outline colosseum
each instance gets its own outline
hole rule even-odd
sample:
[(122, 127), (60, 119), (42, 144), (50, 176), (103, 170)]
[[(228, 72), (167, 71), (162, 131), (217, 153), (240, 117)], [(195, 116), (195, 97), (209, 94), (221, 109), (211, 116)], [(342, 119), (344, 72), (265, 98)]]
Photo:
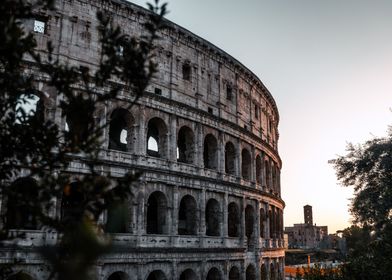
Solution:
[[(113, 242), (119, 249), (101, 258), (94, 267), (98, 279), (109, 280), (127, 279), (148, 280), (178, 279), (182, 280), (255, 279), (284, 280), (283, 201), (281, 197), (280, 179), (281, 161), (278, 152), (278, 134), (279, 113), (273, 97), (257, 76), (234, 58), (209, 42), (174, 23), (168, 21), (166, 28), (160, 32), (156, 59), (160, 69), (145, 93), (130, 110), (126, 109), (131, 101), (132, 92), (123, 91), (117, 98), (106, 104), (102, 104), (102, 110), (111, 117), (101, 121), (110, 123), (105, 132), (104, 146), (101, 153), (102, 165), (113, 174), (121, 176), (131, 169), (143, 170), (143, 174), (135, 194), (128, 205), (129, 212), (122, 227), (113, 233)], [(138, 36), (142, 33), (149, 11), (131, 3), (119, 0), (56, 0), (57, 12), (44, 11), (27, 27), (35, 31), (38, 46), (45, 46), (48, 40), (52, 41), (57, 56), (70, 63), (83, 63), (92, 67), (97, 66), (99, 48), (95, 14), (99, 10), (107, 10), (127, 34)], [(29, 279), (44, 279), (43, 259), (32, 251), (21, 249), (22, 269)], [(26, 230), (31, 240), (19, 245), (29, 247), (50, 239), (43, 230)], [(57, 122), (64, 126), (65, 122), (58, 109), (48, 106)], [(75, 174), (84, 172), (83, 165), (75, 163), (72, 167)], [(102, 218), (103, 225), (110, 222), (110, 210)], [(45, 84), (40, 89), (45, 92)]]

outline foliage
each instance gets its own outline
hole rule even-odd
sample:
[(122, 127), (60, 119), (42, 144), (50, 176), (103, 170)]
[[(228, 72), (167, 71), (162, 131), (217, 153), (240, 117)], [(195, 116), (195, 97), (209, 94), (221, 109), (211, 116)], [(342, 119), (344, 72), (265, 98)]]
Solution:
[(348, 262), (345, 268), (347, 273), (348, 279), (392, 279), (392, 131), (385, 137), (372, 139), (361, 145), (355, 146), (351, 144), (348, 147), (347, 154), (331, 161), (336, 170), (337, 176), (343, 186), (350, 186), (354, 188), (354, 197), (352, 201), (351, 210), (354, 217), (354, 226), (345, 230), (344, 234), (347, 240), (349, 252), (349, 256)]
[(329, 266), (327, 267), (321, 267), (321, 266), (316, 264), (316, 265), (308, 268), (308, 267), (297, 268), (297, 270), (296, 275), (294, 279), (299, 280), (303, 279), (304, 280), (342, 280), (344, 279), (340, 267), (338, 268), (334, 268)]
[[(0, 188), (1, 196), (9, 201), (17, 201), (17, 210), (22, 207), (30, 212), (36, 226), (61, 237), (55, 245), (41, 248), (41, 252), (51, 264), (52, 277), (59, 279), (89, 279), (89, 266), (102, 254), (109, 251), (110, 241), (97, 222), (103, 211), (115, 203), (126, 200), (132, 193), (130, 186), (140, 175), (134, 171), (121, 178), (114, 178), (111, 174), (100, 169), (99, 152), (102, 146), (102, 134), (105, 124), (96, 123), (97, 108), (99, 104), (116, 97), (121, 90), (127, 88), (136, 99), (141, 96), (157, 69), (154, 61), (154, 43), (158, 38), (158, 32), (163, 26), (163, 17), (166, 12), (166, 5), (150, 5), (150, 20), (145, 26), (147, 31), (143, 36), (136, 38), (123, 34), (121, 30), (104, 11), (98, 13), (101, 53), (100, 66), (91, 70), (87, 65), (67, 65), (54, 52), (52, 44), (48, 43), (47, 50), (43, 52), (36, 51), (37, 46), (33, 33), (25, 30), (24, 23), (32, 19), (37, 11), (43, 10), (54, 12), (54, 0), (2, 0), (0, 6), (0, 85), (2, 91), (0, 97)], [(28, 111), (25, 106), (37, 96), (39, 82), (43, 82), (49, 86), (59, 101), (56, 111), (60, 111), (68, 126), (67, 130), (37, 107), (34, 111)], [(72, 219), (66, 219), (52, 215), (50, 210), (56, 207), (55, 201), (79, 194), (83, 197), (73, 214)], [(12, 212), (2, 211), (0, 237), (2, 247), (9, 246), (11, 240), (16, 242), (22, 236), (10, 226)], [(35, 179), (35, 183), (30, 185), (27, 196), (22, 194), (13, 182), (20, 177)], [(89, 173), (77, 175), (77, 187), (71, 184), (75, 179), (75, 175), (68, 171), (72, 162), (77, 162), (88, 167)], [(4, 266), (1, 277), (10, 272), (10, 266)], [(112, 81), (121, 79), (121, 85), (114, 86)]]

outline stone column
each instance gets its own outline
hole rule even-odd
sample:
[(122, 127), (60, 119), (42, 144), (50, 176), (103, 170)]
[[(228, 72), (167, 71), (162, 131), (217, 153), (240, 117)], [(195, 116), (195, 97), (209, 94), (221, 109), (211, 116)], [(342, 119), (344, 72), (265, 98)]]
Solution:
[[(255, 246), (256, 248), (260, 248), (262, 247), (260, 243), (260, 203), (257, 199), (256, 203), (255, 212)], [(260, 250), (256, 250), (257, 253)]]
[(224, 195), (223, 206), (223, 229), (222, 231), (223, 235), (221, 235), (225, 238), (229, 237), (228, 236), (228, 194), (227, 191)]
[(217, 156), (218, 162), (217, 171), (223, 174), (225, 173), (225, 150), (224, 152), (225, 147), (223, 138), (223, 134), (220, 130), (218, 136), (218, 149), (217, 154), (218, 152), (218, 158)]
[(146, 155), (147, 149), (147, 145), (146, 145), (148, 140), (147, 137), (147, 126), (145, 112), (145, 107), (144, 105), (140, 105), (140, 108), (139, 113), (140, 111), (139, 120), (139, 136), (137, 140), (138, 141), (137, 146), (138, 146), (138, 150), (134, 152), (136, 152), (136, 154), (142, 155)]
[(167, 146), (168, 152), (168, 159), (171, 161), (176, 162), (177, 160), (177, 117), (173, 115), (170, 115), (169, 120), (170, 126), (169, 130), (169, 134)]
[(178, 235), (178, 197), (179, 195), (178, 190), (178, 186), (173, 186), (173, 201), (172, 210), (173, 208), (172, 215), (172, 223), (171, 234), (174, 235)]
[[(200, 195), (200, 222), (199, 235), (201, 238), (205, 237), (206, 233), (206, 226), (205, 215), (206, 201), (206, 197), (205, 188), (203, 185), (202, 190), (202, 191)], [(204, 246), (203, 242), (200, 242), (200, 246)]]

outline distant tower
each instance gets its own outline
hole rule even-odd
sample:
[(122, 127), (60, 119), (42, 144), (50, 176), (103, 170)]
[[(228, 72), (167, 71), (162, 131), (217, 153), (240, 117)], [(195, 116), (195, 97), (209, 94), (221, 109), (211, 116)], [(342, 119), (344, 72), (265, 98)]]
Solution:
[(312, 207), (313, 206), (307, 205), (305, 205), (304, 208), (304, 220), (306, 225), (313, 225)]

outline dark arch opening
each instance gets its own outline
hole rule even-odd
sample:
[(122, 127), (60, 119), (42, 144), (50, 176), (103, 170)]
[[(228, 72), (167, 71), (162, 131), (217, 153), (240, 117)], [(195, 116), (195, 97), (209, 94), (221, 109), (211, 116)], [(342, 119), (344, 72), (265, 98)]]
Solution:
[(272, 262), (270, 265), (270, 280), (277, 280), (276, 277), (277, 279), (276, 275), (277, 276), (274, 264)]
[(271, 178), (270, 169), (270, 165), (268, 160), (265, 160), (264, 165), (265, 170), (266, 182), (266, 186), (267, 188), (271, 188)]
[(204, 163), (204, 167), (210, 169), (217, 169), (217, 141), (215, 137), (211, 134), (209, 134), (205, 137), (204, 144), (204, 150), (203, 155)]
[(265, 264), (263, 263), (260, 268), (260, 279), (263, 280), (267, 280), (268, 276)]
[(122, 151), (127, 151), (127, 147), (130, 137), (130, 128), (132, 121), (132, 117), (128, 110), (121, 108), (114, 110), (111, 115), (110, 121), (109, 132), (109, 149), (119, 150)]
[(179, 209), (178, 220), (178, 234), (181, 235), (196, 235), (197, 233), (197, 206), (196, 201), (193, 197), (189, 195), (185, 195), (181, 200)]
[(214, 267), (210, 269), (207, 275), (207, 276), (206, 280), (220, 280), (221, 278), (219, 270), (216, 268)]
[(242, 178), (246, 180), (250, 180), (251, 176), (251, 156), (248, 150), (247, 149), (243, 149), (241, 154), (242, 162), (241, 166)]
[(119, 201), (113, 201), (113, 202), (109, 204), (107, 211), (107, 220), (105, 228), (106, 232), (113, 233), (125, 233), (129, 232), (129, 226), (130, 210), (128, 206), (128, 202), (127, 200), (123, 201), (117, 200)]
[(129, 278), (128, 274), (124, 273), (126, 272), (117, 271), (117, 272), (112, 273), (108, 278), (107, 280), (128, 280)]
[(167, 216), (167, 201), (165, 196), (162, 192), (156, 191), (149, 196), (147, 204), (147, 234), (166, 234), (167, 232), (166, 220)]
[(152, 272), (148, 275), (147, 280), (165, 280), (167, 279), (164, 273), (160, 270), (156, 270)]
[(167, 128), (163, 120), (159, 118), (153, 118), (148, 122), (147, 141), (147, 153), (149, 156), (160, 157), (165, 157), (166, 155), (167, 133)]
[(248, 239), (248, 243), (249, 242), (252, 236), (254, 229), (254, 210), (252, 206), (251, 205), (247, 205), (245, 209), (245, 234)]
[(26, 177), (18, 179), (12, 183), (7, 192), (6, 221), (6, 227), (9, 229), (37, 229), (37, 218), (39, 209), (39, 205), (37, 205), (38, 193), (38, 189), (37, 182), (33, 179), (29, 177)]
[(213, 199), (209, 199), (206, 206), (205, 216), (206, 226), (206, 235), (209, 236), (219, 236), (220, 234), (220, 225), (221, 211), (220, 206), (217, 200)]
[(229, 274), (229, 280), (240, 280), (240, 274), (239, 269), (235, 266), (234, 266), (230, 269)]
[(188, 127), (186, 126), (182, 126), (178, 133), (177, 148), (177, 161), (180, 162), (189, 163), (193, 163), (194, 161), (194, 134), (192, 130)]
[(256, 181), (258, 184), (262, 184), (262, 161), (260, 155), (257, 155), (256, 158)]
[(263, 208), (261, 208), (260, 211), (260, 237), (265, 238), (265, 225), (266, 219), (265, 212)]
[(231, 202), (228, 206), (228, 236), (231, 237), (239, 237), (240, 219), (240, 214), (239, 209), (236, 203), (235, 202)]
[(236, 152), (233, 143), (229, 142), (227, 142), (225, 146), (225, 172), (228, 174), (235, 175), (235, 164)]
[(82, 188), (79, 182), (76, 181), (66, 185), (63, 190), (63, 194), (61, 204), (61, 218), (63, 223), (68, 224), (78, 223), (82, 220), (84, 212), (84, 208), (85, 196)]
[(185, 270), (181, 273), (181, 274), (179, 279), (182, 280), (197, 280), (198, 278), (195, 272), (191, 269), (187, 269)]
[(246, 280), (256, 280), (256, 274), (255, 267), (251, 264), (250, 263), (247, 267), (246, 272)]

